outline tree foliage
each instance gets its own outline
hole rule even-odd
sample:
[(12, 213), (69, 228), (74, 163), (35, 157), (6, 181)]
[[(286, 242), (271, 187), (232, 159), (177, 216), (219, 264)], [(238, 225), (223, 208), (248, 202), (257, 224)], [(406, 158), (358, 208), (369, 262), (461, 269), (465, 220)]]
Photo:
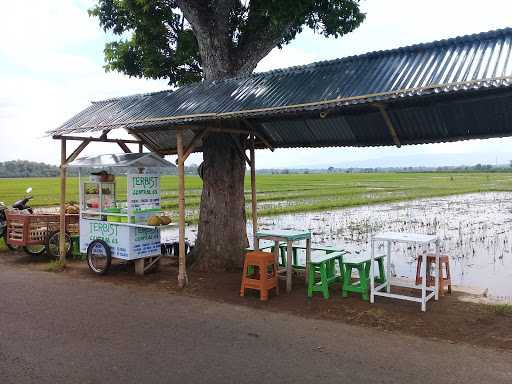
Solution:
[(258, 62), (275, 47), (281, 47), (293, 40), (306, 26), (326, 37), (339, 37), (355, 29), (365, 19), (359, 8), (359, 0), (158, 0), (98, 0), (97, 4), (88, 12), (99, 19), (100, 24), (106, 32), (110, 32), (118, 38), (105, 46), (106, 69), (118, 71), (131, 76), (168, 79), (170, 85), (180, 85), (204, 79), (214, 79), (252, 72)]
[(43, 163), (34, 162), (23, 160), (16, 160), (12, 161), (0, 162), (0, 178), (29, 177), (56, 177), (59, 173), (59, 167)]

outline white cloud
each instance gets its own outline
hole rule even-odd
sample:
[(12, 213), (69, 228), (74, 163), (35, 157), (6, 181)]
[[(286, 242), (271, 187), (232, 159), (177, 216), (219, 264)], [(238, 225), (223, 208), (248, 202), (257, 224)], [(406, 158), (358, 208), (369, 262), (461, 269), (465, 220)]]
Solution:
[(274, 69), (307, 64), (319, 60), (319, 58), (313, 53), (300, 48), (301, 47), (286, 46), (281, 49), (277, 48), (273, 49), (258, 65), (256, 69), (257, 72), (262, 72)]
[(8, 6), (4, 4), (3, 11), (0, 15), (0, 33), (3, 38), (0, 42), (0, 50), (10, 53), (15, 52), (23, 56), (28, 56), (34, 52), (43, 52), (49, 50), (63, 49), (75, 46), (87, 41), (92, 41), (101, 37), (102, 32), (89, 17), (85, 10), (95, 2), (91, 1), (79, 3), (75, 1), (63, 0), (52, 0), (46, 1), (31, 0), (27, 1), (11, 1)]
[[(104, 43), (107, 39), (95, 19), (89, 17), (86, 10), (94, 4), (94, 0), (31, 0), (3, 2), (0, 17), (0, 161), (19, 158), (58, 163), (58, 144), (42, 137), (45, 131), (56, 127), (89, 104), (92, 100), (163, 89), (168, 86), (165, 81), (153, 81), (129, 78), (116, 73), (104, 73), (102, 68)], [(430, 0), (368, 0), (361, 3), (368, 14), (367, 20), (354, 32), (341, 39), (326, 39), (307, 31), (282, 50), (274, 49), (257, 67), (258, 72), (378, 50), (509, 26), (512, 12), (512, 2), (503, 0)], [(287, 167), (298, 165), (336, 163), (347, 161), (419, 153), (459, 153), (495, 151), (512, 140), (497, 140), (411, 146), (399, 149), (393, 148), (361, 149), (348, 148), (299, 150), (258, 151), (257, 167)], [(95, 145), (87, 153), (97, 153), (118, 150), (104, 145)], [(200, 155), (193, 155), (189, 162), (200, 162)]]

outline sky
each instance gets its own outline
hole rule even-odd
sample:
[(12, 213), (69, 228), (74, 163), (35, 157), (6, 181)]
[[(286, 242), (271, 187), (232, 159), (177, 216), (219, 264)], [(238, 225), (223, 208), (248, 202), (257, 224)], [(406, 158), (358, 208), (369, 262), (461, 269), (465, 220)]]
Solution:
[[(95, 2), (91, 0), (34, 0), (20, 1), (0, 0), (1, 9), (0, 18), (0, 161), (20, 159), (58, 164), (60, 155), (60, 144), (44, 136), (45, 132), (55, 128), (89, 105), (91, 101), (113, 97), (168, 89), (167, 81), (130, 78), (121, 74), (104, 71), (103, 49), (106, 42), (113, 39), (100, 28), (97, 20), (88, 16), (87, 11)], [(485, 31), (511, 26), (512, 14), (512, 0), (361, 0), (361, 7), (368, 17), (357, 30), (341, 38), (327, 39), (306, 29), (291, 43), (280, 50), (276, 48), (260, 62), (257, 71), (262, 71), (325, 60)], [(491, 157), (499, 163), (509, 163), (509, 154), (504, 150), (512, 144), (512, 139), (490, 139), (451, 143), (379, 148), (280, 149), (273, 152), (261, 149), (257, 154), (257, 168), (323, 167), (327, 165), (346, 166), (363, 163), (370, 166), (401, 164), (405, 161), (413, 162), (450, 156), (451, 162), (476, 163)], [(89, 145), (83, 155), (119, 152), (118, 148), (102, 143)], [(201, 154), (194, 154), (187, 160), (188, 164), (201, 162)], [(118, 137), (126, 136), (119, 132)]]

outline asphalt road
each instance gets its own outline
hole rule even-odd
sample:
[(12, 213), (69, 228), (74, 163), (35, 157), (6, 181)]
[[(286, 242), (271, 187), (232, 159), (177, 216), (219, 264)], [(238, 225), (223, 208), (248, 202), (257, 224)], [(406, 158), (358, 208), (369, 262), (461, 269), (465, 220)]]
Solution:
[(64, 275), (24, 270), (1, 265), (0, 274), (0, 383), (234, 383), (494, 383), (512, 383), (512, 354), (394, 334), (332, 322), (313, 320), (191, 298), (170, 293), (108, 284), (98, 280), (73, 279)]

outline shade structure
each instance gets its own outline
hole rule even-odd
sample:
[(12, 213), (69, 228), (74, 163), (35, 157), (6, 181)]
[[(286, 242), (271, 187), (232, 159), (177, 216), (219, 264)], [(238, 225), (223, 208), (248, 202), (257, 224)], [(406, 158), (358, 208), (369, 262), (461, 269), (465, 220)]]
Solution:
[[(480, 138), (511, 136), (512, 132), (512, 28), (499, 30), (385, 51), (371, 52), (367, 54), (218, 81), (206, 81), (182, 87), (178, 89), (112, 99), (96, 102), (50, 133), (54, 136), (125, 128), (161, 154), (175, 154), (177, 149), (176, 127), (191, 128), (183, 133), (183, 145), (188, 147), (198, 132), (206, 128), (240, 124), (245, 128), (250, 124), (256, 135), (256, 147), (288, 148), (293, 147), (364, 146), (416, 144)], [(194, 151), (201, 151), (201, 140), (197, 140)]]
[[(217, 81), (206, 81), (160, 92), (122, 97), (95, 102), (49, 134), (63, 142), (63, 165), (66, 161), (65, 140), (77, 140), (70, 134), (102, 133), (100, 138), (84, 137), (83, 147), (93, 141), (100, 141), (112, 130), (124, 128), (136, 138), (140, 148), (142, 144), (159, 155), (178, 154), (180, 209), (180, 245), (184, 240), (184, 162), (191, 152), (202, 151), (203, 139), (211, 133), (221, 132), (244, 136), (252, 148), (241, 148), (239, 139), (225, 145), (235, 145), (251, 167), (254, 181), (254, 148), (326, 147), (331, 146), (381, 146), (443, 142), (469, 139), (512, 136), (512, 28), (499, 30), (340, 59)], [(184, 248), (180, 246), (180, 283), (186, 284)], [(246, 158), (245, 149), (251, 149), (251, 158)], [(128, 143), (117, 142), (123, 149)], [(252, 182), (253, 199), (256, 193)], [(252, 222), (256, 228), (256, 216)], [(61, 243), (61, 258), (64, 248)]]

